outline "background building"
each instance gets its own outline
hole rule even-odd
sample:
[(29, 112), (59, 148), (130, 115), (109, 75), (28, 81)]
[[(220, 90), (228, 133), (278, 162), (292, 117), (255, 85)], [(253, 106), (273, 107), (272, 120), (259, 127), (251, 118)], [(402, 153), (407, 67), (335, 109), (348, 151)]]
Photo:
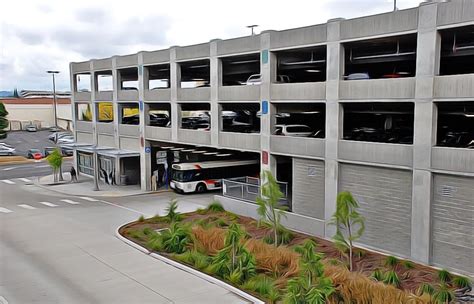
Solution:
[[(335, 229), (327, 223), (334, 212), (337, 192), (350, 190), (361, 203), (362, 214), (366, 217), (366, 232), (360, 242), (367, 247), (470, 274), (474, 274), (474, 148), (474, 2), (470, 0), (454, 0), (441, 3), (423, 3), (417, 8), (347, 20), (335, 19), (323, 24), (280, 31), (265, 31), (259, 35), (160, 50), (70, 64), (76, 140), (89, 146), (77, 150), (77, 163), (89, 171), (93, 151), (109, 160), (118, 175), (128, 174), (145, 189), (151, 188), (151, 176), (157, 165), (157, 153), (175, 147), (198, 147), (205, 150), (243, 151), (261, 158), (261, 168), (271, 170), (279, 180), (288, 184), (288, 198), (291, 203), (291, 214), (287, 221), (292, 228), (330, 238)], [(245, 214), (254, 206), (242, 199), (222, 197), (226, 204)], [(113, 108), (113, 115), (107, 119), (99, 119), (99, 108), (104, 104)], [(169, 125), (156, 123), (157, 113), (168, 113)], [(202, 119), (198, 123), (190, 124), (189, 113)], [(229, 113), (238, 113), (239, 120), (229, 117)], [(307, 133), (305, 137), (291, 135)]]

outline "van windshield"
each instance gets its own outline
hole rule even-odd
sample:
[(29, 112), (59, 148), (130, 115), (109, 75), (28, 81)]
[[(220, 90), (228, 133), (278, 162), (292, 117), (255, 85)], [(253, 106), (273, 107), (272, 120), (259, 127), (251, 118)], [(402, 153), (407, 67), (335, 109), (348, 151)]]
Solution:
[(173, 170), (172, 173), (172, 179), (179, 182), (187, 182), (192, 181), (192, 180), (195, 175), (195, 171), (193, 170)]

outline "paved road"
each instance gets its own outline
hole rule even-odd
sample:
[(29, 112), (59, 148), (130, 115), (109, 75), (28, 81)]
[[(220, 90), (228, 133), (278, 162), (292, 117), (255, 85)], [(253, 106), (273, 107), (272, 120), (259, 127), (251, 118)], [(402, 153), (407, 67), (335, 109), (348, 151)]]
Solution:
[[(43, 176), (47, 175), (52, 174), (52, 170), (50, 166), (47, 161), (39, 161), (37, 162), (21, 164), (4, 164), (0, 166), (0, 179), (9, 179), (22, 177), (26, 176), (30, 177)], [(63, 160), (63, 172), (69, 172), (73, 162), (72, 158), (68, 158)]]
[(16, 155), (27, 156), (27, 150), (34, 148), (39, 149), (43, 152), (44, 147), (51, 147), (56, 146), (52, 142), (48, 140), (48, 136), (53, 133), (46, 130), (34, 132), (20, 131), (9, 132), (7, 138), (0, 141), (8, 144), (12, 146), (16, 149)]
[[(3, 298), (10, 303), (155, 303), (245, 303), (242, 299), (213, 284), (154, 259), (123, 243), (114, 236), (116, 228), (124, 223), (137, 219), (142, 214), (149, 216), (159, 213), (163, 213), (167, 203), (175, 194), (170, 193), (121, 198), (110, 198), (78, 197), (63, 195), (36, 187), (29, 182), (30, 178), (23, 178), (0, 179), (0, 304)], [(189, 211), (208, 203), (212, 199), (212, 194), (178, 196), (181, 211)]]

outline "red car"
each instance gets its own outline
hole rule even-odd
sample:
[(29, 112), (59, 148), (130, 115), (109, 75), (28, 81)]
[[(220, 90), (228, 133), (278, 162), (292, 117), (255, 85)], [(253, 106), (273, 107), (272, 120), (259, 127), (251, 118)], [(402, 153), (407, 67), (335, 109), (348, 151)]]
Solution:
[(29, 159), (33, 159), (38, 160), (42, 158), (43, 156), (40, 150), (38, 149), (29, 149), (28, 152), (27, 156)]

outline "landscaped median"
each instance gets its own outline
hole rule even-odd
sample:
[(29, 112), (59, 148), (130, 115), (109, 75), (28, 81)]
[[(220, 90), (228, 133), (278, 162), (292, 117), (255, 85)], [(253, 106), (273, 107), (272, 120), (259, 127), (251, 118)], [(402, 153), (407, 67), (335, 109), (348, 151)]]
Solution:
[(139, 245), (163, 257), (176, 261), (226, 282), (269, 303), (445, 303), (449, 303), (469, 289), (470, 283), (469, 279), (454, 275), (448, 272), (358, 248), (353, 248), (352, 271), (349, 271), (347, 252), (328, 240), (318, 238), (288, 230), (267, 220), (258, 221), (228, 212), (217, 202), (211, 203), (207, 208), (184, 214), (176, 213), (177, 201), (172, 201), (165, 216), (157, 216), (146, 219), (142, 217), (136, 221), (125, 225), (118, 230), (121, 235)]

